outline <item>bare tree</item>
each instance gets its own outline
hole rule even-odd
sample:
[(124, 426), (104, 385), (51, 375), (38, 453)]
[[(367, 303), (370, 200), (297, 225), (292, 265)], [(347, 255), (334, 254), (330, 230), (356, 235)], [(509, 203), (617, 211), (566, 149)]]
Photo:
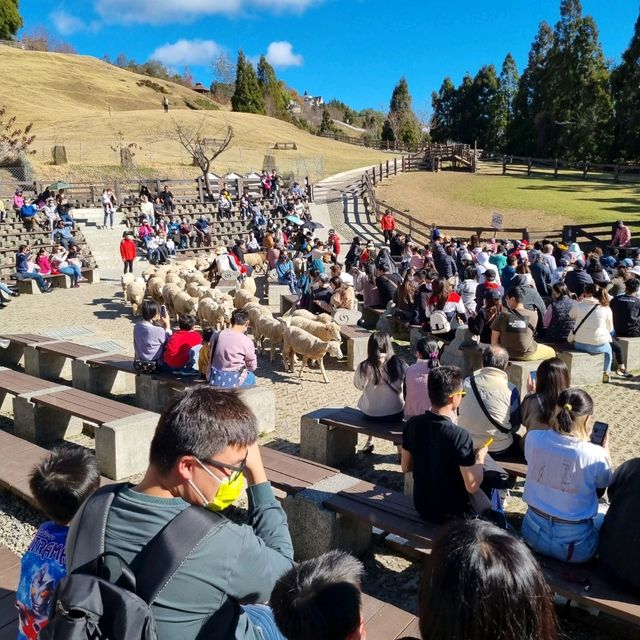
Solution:
[(216, 87), (215, 93), (217, 98), (225, 104), (230, 101), (235, 89), (236, 71), (236, 66), (224, 52), (222, 52), (214, 58), (211, 64)]
[(211, 198), (212, 193), (209, 175), (211, 165), (213, 161), (231, 146), (234, 134), (232, 126), (228, 124), (225, 133), (220, 137), (205, 137), (204, 132), (205, 119), (203, 117), (198, 124), (192, 127), (181, 124), (173, 120), (175, 137), (192, 159), (194, 164), (199, 167), (202, 172), (207, 194)]
[(7, 159), (13, 159), (18, 157), (23, 154), (28, 155), (36, 154), (35, 150), (30, 150), (29, 148), (35, 140), (35, 135), (31, 134), (33, 123), (26, 125), (24, 129), (16, 127), (16, 115), (10, 116), (6, 106), (0, 106), (0, 161)]

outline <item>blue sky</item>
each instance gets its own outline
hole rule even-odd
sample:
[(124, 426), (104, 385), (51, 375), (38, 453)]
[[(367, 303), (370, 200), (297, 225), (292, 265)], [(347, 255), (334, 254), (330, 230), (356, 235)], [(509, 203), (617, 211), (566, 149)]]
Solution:
[[(212, 76), (208, 63), (217, 52), (225, 51), (234, 59), (239, 47), (251, 58), (267, 52), (279, 76), (298, 91), (340, 99), (357, 109), (367, 107), (386, 109), (394, 85), (402, 74), (407, 78), (417, 111), (424, 112), (430, 108), (430, 95), (448, 74), (457, 84), (467, 70), (473, 75), (481, 65), (492, 63), (499, 69), (505, 54), (511, 50), (521, 71), (526, 64), (530, 44), (542, 19), (554, 24), (559, 16), (559, 0), (456, 0), (407, 0), (399, 3), (380, 0), (20, 0), (20, 8), (27, 30), (43, 25), (59, 37), (71, 42), (80, 53), (114, 58), (121, 52), (141, 63), (154, 55), (179, 72), (187, 64), (196, 80), (209, 84)], [(617, 62), (631, 39), (640, 4), (634, 0), (583, 0), (584, 11), (595, 18), (606, 57)]]

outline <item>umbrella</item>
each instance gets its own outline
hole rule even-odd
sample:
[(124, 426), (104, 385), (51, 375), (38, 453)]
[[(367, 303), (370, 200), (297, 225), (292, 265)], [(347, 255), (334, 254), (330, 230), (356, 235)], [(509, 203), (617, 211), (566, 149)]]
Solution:
[(71, 185), (65, 182), (61, 181), (57, 181), (50, 185), (48, 189), (56, 191), (62, 189), (67, 189), (71, 187)]
[(300, 218), (294, 215), (290, 215), (286, 217), (286, 219), (294, 224), (299, 225), (303, 225), (304, 221)]
[(324, 227), (322, 224), (314, 221), (306, 221), (302, 226), (303, 228), (307, 228), (311, 230), (312, 231), (314, 231), (318, 229), (323, 229)]

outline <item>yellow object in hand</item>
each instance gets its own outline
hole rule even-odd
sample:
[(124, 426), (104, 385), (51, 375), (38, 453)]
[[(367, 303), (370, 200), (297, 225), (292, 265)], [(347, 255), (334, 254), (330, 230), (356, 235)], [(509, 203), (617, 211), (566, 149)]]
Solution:
[(493, 437), (489, 437), (483, 444), (481, 448), (489, 447), (494, 442), (494, 438)]

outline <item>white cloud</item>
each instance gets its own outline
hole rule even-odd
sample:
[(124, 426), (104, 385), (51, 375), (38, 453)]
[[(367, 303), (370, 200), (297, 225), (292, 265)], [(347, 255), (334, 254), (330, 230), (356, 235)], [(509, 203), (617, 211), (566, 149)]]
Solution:
[(286, 41), (277, 41), (269, 44), (266, 55), (267, 60), (272, 66), (282, 68), (294, 66), (301, 66), (303, 63), (303, 56), (299, 54), (294, 54), (292, 44)]
[(148, 58), (157, 60), (171, 67), (187, 65), (205, 65), (211, 63), (214, 58), (222, 52), (222, 48), (215, 42), (211, 40), (193, 40), (181, 39), (172, 44), (166, 44), (156, 48)]
[(67, 36), (81, 31), (97, 29), (97, 23), (86, 23), (81, 19), (76, 16), (72, 15), (61, 9), (50, 12), (49, 17), (56, 29), (61, 35)]
[(199, 18), (216, 15), (236, 15), (252, 9), (269, 10), (275, 12), (281, 12), (286, 11), (301, 12), (311, 6), (325, 0), (94, 0), (96, 12), (105, 22), (129, 24), (137, 23), (152, 24), (163, 24), (175, 22), (189, 22)]

